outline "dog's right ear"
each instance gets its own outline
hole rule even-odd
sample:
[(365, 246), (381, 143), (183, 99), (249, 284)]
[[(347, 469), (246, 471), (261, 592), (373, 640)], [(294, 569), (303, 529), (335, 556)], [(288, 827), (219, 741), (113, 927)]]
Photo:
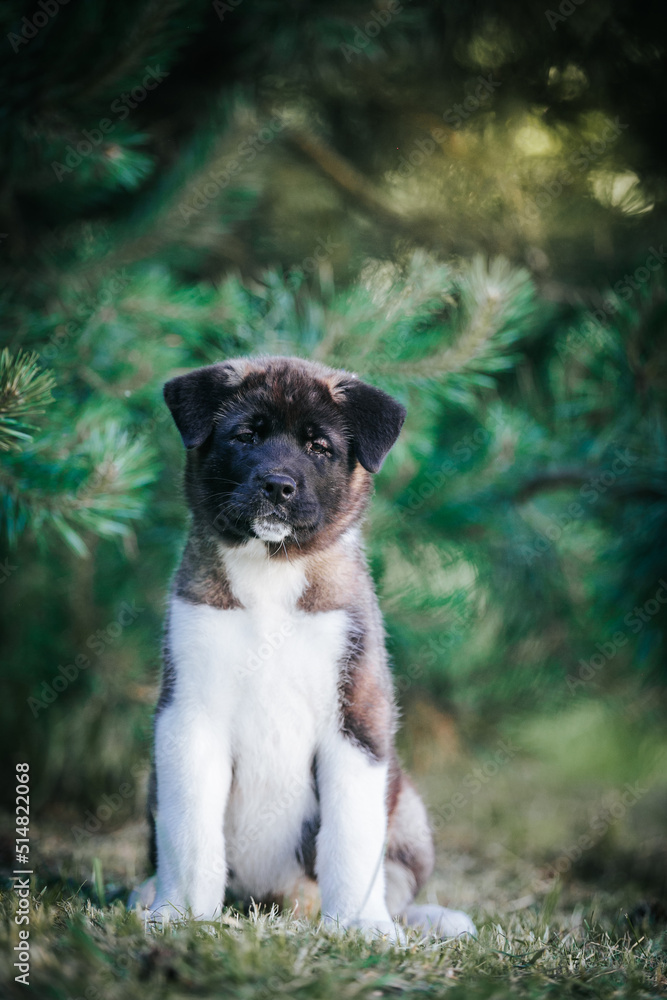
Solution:
[(240, 381), (238, 374), (230, 365), (223, 362), (203, 367), (173, 378), (166, 383), (163, 390), (165, 400), (183, 440), (185, 447), (189, 449), (197, 448), (204, 443), (211, 433), (217, 411)]

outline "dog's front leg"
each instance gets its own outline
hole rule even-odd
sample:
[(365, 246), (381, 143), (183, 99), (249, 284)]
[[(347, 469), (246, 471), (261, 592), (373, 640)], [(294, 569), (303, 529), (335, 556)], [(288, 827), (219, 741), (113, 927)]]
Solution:
[(321, 813), (321, 828), (318, 836), (316, 870), (321, 893), (323, 919), (343, 927), (354, 926), (375, 930), (395, 936), (394, 927), (385, 902), (384, 854), (386, 843), (387, 821), (386, 807), (387, 763), (373, 759), (367, 752), (338, 733), (317, 753), (317, 779)]
[(163, 710), (155, 722), (155, 752), (157, 787), (156, 841), (157, 845), (157, 872), (155, 901), (151, 909), (158, 917), (177, 917), (189, 913), (197, 919), (213, 919), (221, 913), (225, 889), (226, 869), (223, 830), (224, 813), (231, 781), (231, 757), (218, 730), (204, 710), (185, 714), (174, 705)]

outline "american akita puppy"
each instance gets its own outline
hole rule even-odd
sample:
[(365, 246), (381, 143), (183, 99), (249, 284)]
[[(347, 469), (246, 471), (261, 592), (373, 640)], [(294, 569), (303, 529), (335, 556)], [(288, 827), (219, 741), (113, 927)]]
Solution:
[(304, 875), (318, 881), (324, 920), (395, 935), (394, 916), (450, 936), (475, 930), (467, 915), (443, 908), (408, 906), (433, 869), (434, 852), (424, 804), (397, 761), (394, 745), (396, 714), (379, 608), (363, 552), (359, 526), (371, 492), (371, 480), (399, 435), (406, 411), (397, 401), (351, 374), (295, 358), (269, 357), (221, 362), (171, 379), (163, 393), (187, 450), (185, 488), (192, 519), (183, 558), (174, 580), (166, 624), (162, 687), (155, 718), (154, 776), (150, 807), (157, 874), (134, 895), (157, 917), (187, 913), (204, 920), (217, 917), (226, 897), (267, 902), (287, 897)]

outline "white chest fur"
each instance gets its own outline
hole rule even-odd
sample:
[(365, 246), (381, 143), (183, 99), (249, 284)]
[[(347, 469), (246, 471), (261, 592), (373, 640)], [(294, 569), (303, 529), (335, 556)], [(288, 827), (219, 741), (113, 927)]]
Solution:
[(163, 710), (164, 723), (176, 729), (215, 731), (222, 757), (231, 762), (232, 780), (224, 818), (225, 841), (232, 889), (257, 895), (288, 890), (298, 871), (295, 851), (300, 843), (302, 824), (318, 812), (311, 768), (319, 742), (332, 738), (338, 727), (338, 672), (345, 645), (348, 622), (344, 611), (305, 613), (295, 606), (307, 582), (298, 566), (267, 559), (262, 543), (225, 558), (233, 592), (244, 605), (243, 609), (223, 610), (173, 599), (170, 618), (170, 647), (176, 676), (172, 702)]

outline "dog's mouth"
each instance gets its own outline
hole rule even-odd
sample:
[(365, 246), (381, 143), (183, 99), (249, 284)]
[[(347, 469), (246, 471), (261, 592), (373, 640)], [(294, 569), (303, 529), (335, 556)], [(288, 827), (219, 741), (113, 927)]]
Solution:
[(319, 519), (315, 510), (288, 511), (282, 506), (273, 504), (265, 500), (249, 504), (230, 498), (218, 511), (213, 523), (216, 530), (226, 536), (232, 535), (240, 539), (254, 537), (268, 543), (280, 544), (291, 539), (297, 544), (319, 528)]
[(293, 526), (283, 517), (276, 513), (272, 514), (259, 516), (253, 519), (252, 524), (252, 530), (256, 537), (265, 542), (282, 542), (293, 533)]
[(229, 532), (240, 537), (251, 535), (267, 542), (281, 542), (295, 531), (297, 527), (286, 516), (284, 512), (270, 505), (263, 504), (254, 510), (240, 510), (236, 504), (226, 505), (217, 514), (214, 523), (217, 530), (225, 533)]

